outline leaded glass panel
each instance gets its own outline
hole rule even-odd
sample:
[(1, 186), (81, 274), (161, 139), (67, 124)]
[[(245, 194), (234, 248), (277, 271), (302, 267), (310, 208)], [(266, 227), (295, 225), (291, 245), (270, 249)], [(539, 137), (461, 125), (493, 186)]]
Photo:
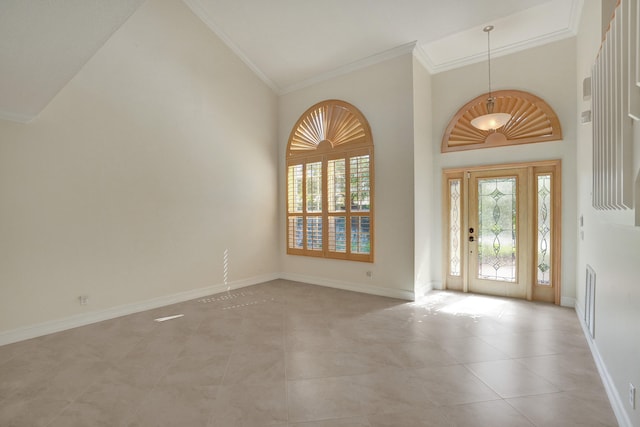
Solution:
[(461, 247), (460, 243), (461, 221), (460, 207), (461, 185), (461, 179), (450, 179), (449, 184), (450, 210), (449, 215), (449, 274), (452, 276), (461, 276)]
[(516, 194), (516, 187), (517, 181), (515, 177), (506, 177), (504, 178), (492, 178), (478, 179), (478, 270), (478, 278), (492, 280), (503, 281), (515, 283), (517, 276), (516, 250), (517, 246), (516, 217), (517, 213)]
[(537, 175), (537, 260), (536, 264), (537, 268), (537, 283), (540, 285), (551, 286), (551, 271), (552, 241), (551, 218), (552, 212), (551, 199), (552, 195), (551, 188), (551, 174)]

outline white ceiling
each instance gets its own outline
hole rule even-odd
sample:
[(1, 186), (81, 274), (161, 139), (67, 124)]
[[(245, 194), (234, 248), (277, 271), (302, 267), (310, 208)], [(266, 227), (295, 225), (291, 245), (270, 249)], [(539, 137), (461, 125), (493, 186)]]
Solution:
[[(492, 54), (504, 54), (574, 35), (583, 0), (253, 0), (182, 0), (268, 84), (278, 93), (284, 93), (337, 74), (416, 48), (416, 54), (433, 74), (439, 72), (486, 59), (486, 37), (481, 28), (488, 24), (496, 25), (492, 37)], [(140, 5), (145, 0), (0, 0), (0, 118), (28, 121), (36, 116)]]
[(0, 0), (0, 118), (21, 121), (28, 121), (36, 116), (77, 73), (104, 43), (145, 0)]

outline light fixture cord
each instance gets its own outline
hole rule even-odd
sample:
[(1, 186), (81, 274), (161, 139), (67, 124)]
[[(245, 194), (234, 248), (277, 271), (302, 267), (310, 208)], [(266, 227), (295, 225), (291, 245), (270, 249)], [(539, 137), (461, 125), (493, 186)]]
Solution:
[(490, 28), (487, 32), (487, 36), (488, 50), (487, 49), (488, 55), (488, 67), (489, 87), (489, 98), (492, 98), (491, 77), (491, 65), (490, 44), (490, 34), (491, 30)]

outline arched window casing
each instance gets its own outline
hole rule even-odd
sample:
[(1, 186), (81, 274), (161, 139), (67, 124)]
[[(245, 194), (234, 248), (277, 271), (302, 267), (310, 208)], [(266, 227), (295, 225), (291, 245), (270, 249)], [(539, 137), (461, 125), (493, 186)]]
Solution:
[(456, 113), (449, 123), (444, 134), (441, 147), (441, 153), (525, 144), (530, 143), (555, 141), (562, 140), (562, 133), (559, 119), (553, 109), (542, 99), (532, 93), (516, 90), (503, 90), (493, 92), (492, 97), (496, 99), (494, 112), (507, 113), (511, 115), (511, 119), (502, 127), (493, 131), (484, 131), (476, 128), (470, 123), (473, 119), (488, 113), (486, 102), (489, 94), (480, 95), (467, 103)]
[(287, 211), (286, 226), (288, 254), (369, 262), (373, 262), (374, 246), (374, 179), (373, 142), (369, 125), (362, 113), (351, 104), (338, 100), (327, 100), (314, 105), (302, 115), (293, 128), (289, 138), (286, 155), (287, 175)]

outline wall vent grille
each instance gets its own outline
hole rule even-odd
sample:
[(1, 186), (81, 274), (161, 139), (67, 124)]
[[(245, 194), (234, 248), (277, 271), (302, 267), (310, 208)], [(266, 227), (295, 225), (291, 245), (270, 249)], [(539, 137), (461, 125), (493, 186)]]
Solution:
[(592, 338), (595, 338), (595, 304), (596, 288), (595, 290), (596, 282), (596, 274), (593, 268), (589, 265), (587, 265), (586, 272), (585, 295), (585, 301), (584, 320), (587, 327)]

